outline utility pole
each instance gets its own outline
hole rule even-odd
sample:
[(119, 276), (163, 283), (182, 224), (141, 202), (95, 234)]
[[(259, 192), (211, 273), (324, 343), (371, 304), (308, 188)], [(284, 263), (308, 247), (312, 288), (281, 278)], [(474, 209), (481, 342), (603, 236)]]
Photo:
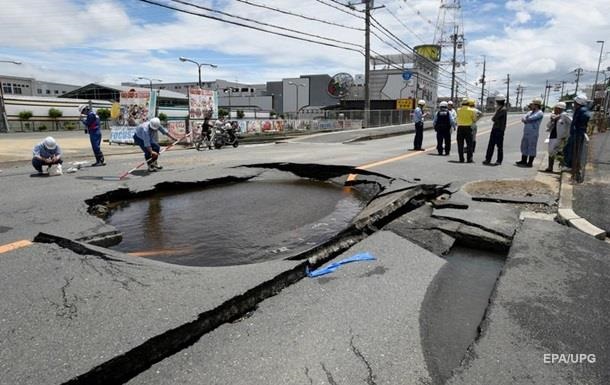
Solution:
[(509, 96), (510, 82), (510, 74), (507, 74), (507, 79), (506, 81), (507, 85), (506, 96), (506, 101), (507, 111), (510, 107), (510, 100)]
[(486, 58), (484, 55), (483, 68), (483, 73), (481, 79), (481, 97), (480, 102), (481, 108), (484, 112), (485, 109), (484, 106), (484, 91), (485, 83), (486, 63)]
[[(457, 97), (457, 87), (455, 87), (455, 75), (456, 61), (457, 39), (458, 27), (457, 24), (454, 28), (454, 34), (452, 35), (453, 49), (452, 67), (451, 88), (451, 100), (454, 100), (454, 96)], [(454, 93), (454, 88), (456, 89), (455, 94)]]
[(560, 100), (564, 99), (563, 98), (564, 90), (564, 86), (566, 82), (567, 81), (561, 81), (561, 89)]
[(603, 49), (604, 45), (604, 41), (600, 40), (596, 42), (599, 43), (597, 44), (601, 43), (601, 45), (598, 63), (595, 80), (592, 92), (591, 99), (591, 100), (595, 100), (595, 94), (597, 90), (597, 84), (600, 70), (600, 66), (602, 58)]
[(577, 78), (576, 79), (576, 88), (575, 93), (577, 96), (578, 92), (579, 81), (581, 74), (582, 76), (583, 70), (583, 69), (579, 67), (580, 68), (578, 68), (574, 70), (576, 73)]
[(365, 101), (364, 110), (364, 128), (368, 128), (370, 119), (370, 20), (371, 2), (374, 0), (366, 0), (365, 9), (365, 82), (364, 97)]
[(550, 98), (550, 91), (552, 87), (549, 81), (550, 80), (546, 80), (544, 96), (543, 100), (543, 104), (542, 108), (543, 112), (545, 110), (548, 103), (548, 99)]

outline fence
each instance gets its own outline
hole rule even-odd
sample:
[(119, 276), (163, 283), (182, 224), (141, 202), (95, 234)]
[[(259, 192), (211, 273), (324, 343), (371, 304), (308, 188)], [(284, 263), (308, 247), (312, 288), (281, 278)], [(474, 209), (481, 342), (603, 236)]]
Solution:
[[(35, 132), (56, 131), (60, 131), (83, 130), (84, 128), (83, 124), (78, 120), (74, 119), (59, 119), (55, 121), (48, 119), (44, 120), (32, 119), (19, 121), (9, 120), (9, 132)], [(102, 121), (101, 124), (103, 129), (110, 129), (110, 121)]]
[[(347, 120), (365, 121), (364, 110), (311, 110), (305, 109), (298, 113), (284, 113), (283, 115), (287, 120)], [(378, 127), (382, 126), (407, 124), (412, 122), (412, 114), (413, 110), (369, 110), (369, 122), (368, 127)], [(429, 114), (432, 114), (433, 110), (428, 110)]]

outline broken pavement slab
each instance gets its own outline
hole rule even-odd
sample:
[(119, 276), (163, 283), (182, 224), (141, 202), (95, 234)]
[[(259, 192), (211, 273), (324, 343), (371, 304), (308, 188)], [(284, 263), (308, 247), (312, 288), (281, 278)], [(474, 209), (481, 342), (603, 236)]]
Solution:
[[(124, 257), (119, 254), (110, 254), (105, 258), (92, 255), (82, 255), (54, 244), (35, 243), (29, 247), (2, 254), (0, 261), (0, 289), (3, 294), (2, 337), (0, 341), (0, 384), (57, 384), (66, 382), (122, 355), (133, 366), (145, 362), (144, 354), (159, 354), (181, 339), (188, 339), (193, 330), (180, 328), (206, 318), (222, 318), (239, 307), (238, 303), (226, 310), (220, 306), (267, 282), (272, 281), (303, 263), (296, 261), (279, 261), (232, 267), (198, 268), (171, 265), (143, 259)], [(158, 336), (173, 335), (170, 342)], [(147, 345), (146, 352), (133, 349)]]
[[(526, 219), (514, 239), (512, 247), (481, 329), (481, 335), (471, 348), (462, 366), (446, 384), (453, 385), (503, 385), (548, 384), (564, 385), (581, 384), (610, 384), (608, 339), (610, 327), (610, 300), (606, 294), (610, 285), (610, 244), (593, 239), (578, 231), (552, 222)], [(565, 363), (551, 362), (551, 354), (595, 354), (595, 362)]]
[[(392, 231), (414, 242), (438, 255), (444, 255), (450, 250), (455, 241), (464, 246), (486, 249), (495, 251), (506, 252), (510, 246), (511, 238), (491, 232), (479, 227), (462, 223), (449, 219), (432, 217), (433, 207), (424, 205), (397, 218), (385, 226), (384, 229)], [(420, 234), (426, 234), (421, 239)]]
[(467, 210), (455, 209), (434, 209), (432, 213), (432, 217), (440, 219), (446, 219), (481, 228), (481, 229), (506, 237), (511, 238), (519, 225), (519, 211), (517, 208), (504, 204), (481, 202), (471, 201)]
[(429, 285), (446, 262), (442, 259), (390, 232), (382, 231), (372, 235), (336, 258), (342, 259), (360, 252), (369, 252), (378, 260), (348, 264), (329, 275), (314, 279), (305, 279), (282, 291), (282, 295), (272, 297), (259, 304), (258, 309), (249, 316), (231, 324), (226, 324), (204, 336), (192, 346), (157, 364), (130, 381), (129, 385), (182, 384), (271, 384), (388, 384), (419, 385), (430, 381), (420, 336), (420, 310)]

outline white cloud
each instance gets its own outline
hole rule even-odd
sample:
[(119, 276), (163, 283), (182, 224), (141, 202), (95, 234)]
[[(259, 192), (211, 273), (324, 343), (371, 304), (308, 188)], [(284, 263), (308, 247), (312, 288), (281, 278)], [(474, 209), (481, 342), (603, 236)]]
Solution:
[[(177, 57), (182, 55), (217, 64), (217, 69), (204, 68), (204, 79), (220, 78), (260, 83), (303, 74), (347, 72), (354, 74), (363, 72), (364, 59), (361, 54), (284, 38), (195, 16), (175, 13), (142, 3), (113, 0), (90, 0), (86, 2), (74, 0), (19, 0), (3, 6), (0, 18), (3, 32), (0, 36), (0, 59), (12, 58), (25, 62), (21, 67), (0, 64), (0, 73), (34, 76), (43, 80), (86, 83), (94, 81), (118, 82), (131, 80), (138, 75), (159, 78), (165, 81), (187, 81), (196, 78), (198, 69), (192, 64), (178, 62)], [(469, 0), (462, 3), (471, 8), (464, 15), (466, 47), (469, 77), (475, 79), (480, 75), (481, 67), (474, 67), (482, 54), (487, 56), (488, 79), (497, 79), (498, 88), (506, 74), (529, 85), (532, 90), (539, 88), (547, 80), (574, 79), (568, 73), (576, 67), (596, 69), (599, 46), (594, 42), (610, 35), (609, 19), (605, 15), (608, 0), (571, 1), (541, 0), (511, 0), (500, 6), (495, 2)], [(432, 42), (441, 32), (435, 30), (439, 2), (426, 0), (385, 2), (386, 9), (374, 10), (373, 16), (389, 30), (411, 46)], [(364, 44), (363, 32), (296, 18), (233, 1), (206, 0), (195, 3), (235, 14), (360, 45)], [(363, 20), (343, 13), (317, 2), (305, 2), (294, 0), (257, 1), (293, 12), (359, 28), (364, 26)], [(393, 49), (372, 36), (371, 41), (374, 50), (381, 53), (398, 53)], [(150, 21), (150, 11), (155, 13), (155, 22)], [(391, 39), (377, 31), (386, 41)]]

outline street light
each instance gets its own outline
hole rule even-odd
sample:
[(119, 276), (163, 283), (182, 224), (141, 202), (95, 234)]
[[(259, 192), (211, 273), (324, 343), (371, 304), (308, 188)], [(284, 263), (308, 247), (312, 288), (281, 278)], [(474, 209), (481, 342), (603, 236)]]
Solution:
[[(4, 126), (4, 130), (8, 133), (9, 129), (8, 121), (6, 113), (4, 100), (3, 85), (1, 81), (0, 82), (0, 105), (2, 112), (2, 122)], [(18, 61), (10, 60), (0, 60), (0, 62), (5, 63), (9, 63), (17, 65), (21, 65), (22, 63)]]
[(198, 73), (199, 77), (198, 78), (198, 83), (200, 89), (201, 87), (201, 67), (204, 66), (208, 66), (212, 68), (217, 68), (217, 65), (205, 63), (200, 63), (190, 59), (181, 56), (179, 59), (182, 62), (191, 62), (197, 65), (198, 67)]
[(137, 77), (136, 80), (148, 80), (149, 82), (150, 90), (152, 94), (153, 90), (152, 83), (153, 81), (162, 82), (162, 80), (160, 79), (155, 79), (144, 77)]
[(298, 87), (305, 87), (305, 85), (301, 83), (297, 83), (290, 81), (287, 84), (295, 86), (296, 96), (296, 111), (297, 121), (299, 117), (299, 101), (298, 103), (299, 97), (299, 91)]
[(604, 41), (600, 40), (598, 40), (597, 43), (601, 43), (601, 45), (599, 57), (598, 64), (595, 81), (592, 93), (591, 99), (594, 100), (595, 98), (595, 93), (596, 91), (598, 78), (599, 74), (599, 70), (601, 62), (603, 49), (604, 45)]

